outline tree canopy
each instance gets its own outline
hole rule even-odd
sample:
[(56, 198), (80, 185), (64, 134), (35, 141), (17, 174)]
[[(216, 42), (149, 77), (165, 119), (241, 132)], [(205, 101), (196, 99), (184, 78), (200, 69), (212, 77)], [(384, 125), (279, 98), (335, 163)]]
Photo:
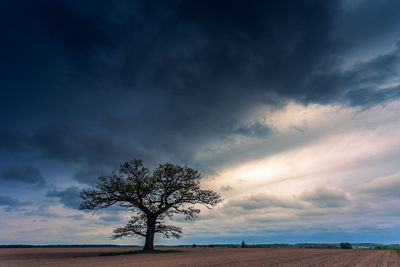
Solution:
[(147, 168), (144, 167), (141, 160), (132, 160), (121, 165), (118, 172), (114, 172), (109, 176), (103, 177), (99, 177), (99, 181), (94, 185), (82, 191), (80, 195), (83, 200), (79, 209), (99, 210), (118, 204), (129, 209), (133, 212), (133, 216), (126, 226), (117, 228), (114, 231), (113, 238), (119, 238), (127, 236), (141, 236), (146, 238), (144, 250), (154, 250), (154, 234), (159, 233), (168, 238), (180, 238), (182, 233), (181, 228), (170, 225), (165, 225), (165, 221), (166, 217), (171, 218), (176, 214), (183, 214), (186, 220), (193, 220), (200, 212), (200, 208), (195, 204), (202, 204), (208, 208), (212, 208), (222, 201), (221, 195), (211, 190), (205, 190), (200, 188), (200, 182), (202, 178), (202, 174), (196, 169), (185, 166), (181, 166), (169, 163), (161, 164), (152, 172)]
[(343, 249), (352, 249), (352, 245), (350, 243), (346, 242), (343, 242), (340, 244), (342, 250)]

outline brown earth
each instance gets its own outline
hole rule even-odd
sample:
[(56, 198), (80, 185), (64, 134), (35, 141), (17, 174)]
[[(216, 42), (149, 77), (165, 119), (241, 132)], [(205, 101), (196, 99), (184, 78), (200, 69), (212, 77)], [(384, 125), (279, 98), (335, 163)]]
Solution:
[(147, 254), (137, 254), (113, 256), (98, 256), (100, 253), (132, 250), (132, 248), (18, 248), (16, 249), (0, 249), (0, 266), (93, 266), (99, 267), (104, 266), (218, 266), (330, 266), (400, 266), (400, 259), (394, 252), (382, 250), (340, 250), (318, 249), (245, 248), (177, 248), (185, 252), (179, 253)]

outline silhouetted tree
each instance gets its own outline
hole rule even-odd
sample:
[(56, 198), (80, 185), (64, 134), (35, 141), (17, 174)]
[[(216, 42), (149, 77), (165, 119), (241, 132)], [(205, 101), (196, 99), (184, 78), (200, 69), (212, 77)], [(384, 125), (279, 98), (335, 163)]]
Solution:
[(82, 191), (80, 195), (83, 200), (80, 206), (80, 209), (98, 210), (118, 204), (123, 207), (130, 208), (134, 214), (126, 226), (114, 229), (113, 239), (129, 236), (140, 236), (145, 237), (145, 244), (143, 250), (154, 250), (154, 234), (159, 233), (168, 238), (180, 238), (182, 233), (181, 228), (170, 225), (165, 225), (164, 220), (166, 217), (171, 218), (176, 214), (183, 214), (186, 220), (191, 220), (195, 218), (200, 211), (194, 204), (201, 204), (209, 208), (213, 207), (222, 201), (221, 195), (211, 190), (202, 190), (200, 187), (201, 174), (198, 170), (184, 166), (175, 165), (168, 163), (160, 165), (151, 173), (148, 168), (143, 167), (142, 160), (132, 160), (121, 165), (118, 172), (106, 177), (99, 177), (98, 183), (91, 187)]
[(241, 248), (247, 248), (248, 247), (244, 240), (243, 240), (241, 244)]
[(342, 250), (343, 249), (352, 249), (352, 245), (349, 243), (347, 242), (343, 243), (343, 241), (340, 245)]

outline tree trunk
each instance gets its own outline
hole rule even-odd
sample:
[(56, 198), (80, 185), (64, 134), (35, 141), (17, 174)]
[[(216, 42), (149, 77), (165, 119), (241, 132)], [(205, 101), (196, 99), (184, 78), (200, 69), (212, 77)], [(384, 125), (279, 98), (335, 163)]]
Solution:
[(143, 250), (154, 250), (154, 238), (155, 232), (156, 218), (151, 217), (153, 216), (148, 216), (147, 219), (147, 228), (145, 244), (143, 248)]

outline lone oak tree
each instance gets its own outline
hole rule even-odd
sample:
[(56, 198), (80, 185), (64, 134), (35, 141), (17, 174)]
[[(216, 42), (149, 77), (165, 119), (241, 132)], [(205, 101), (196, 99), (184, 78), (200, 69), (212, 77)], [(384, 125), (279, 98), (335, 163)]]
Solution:
[(221, 195), (211, 190), (202, 190), (200, 187), (200, 181), (202, 177), (198, 170), (184, 166), (184, 167), (168, 163), (160, 165), (151, 173), (148, 168), (143, 167), (142, 160), (132, 160), (121, 165), (118, 172), (106, 177), (99, 177), (97, 184), (82, 191), (80, 195), (83, 200), (80, 206), (80, 209), (98, 210), (112, 206), (115, 204), (131, 209), (134, 214), (126, 226), (114, 229), (113, 239), (129, 236), (133, 236), (137, 235), (145, 237), (145, 244), (143, 250), (154, 250), (154, 234), (160, 233), (167, 238), (173, 237), (180, 238), (182, 233), (181, 228), (170, 225), (165, 225), (164, 220), (166, 217), (171, 218), (176, 214), (183, 214), (186, 220), (193, 220), (200, 211), (194, 204), (201, 204), (209, 208), (213, 207), (222, 201)]

